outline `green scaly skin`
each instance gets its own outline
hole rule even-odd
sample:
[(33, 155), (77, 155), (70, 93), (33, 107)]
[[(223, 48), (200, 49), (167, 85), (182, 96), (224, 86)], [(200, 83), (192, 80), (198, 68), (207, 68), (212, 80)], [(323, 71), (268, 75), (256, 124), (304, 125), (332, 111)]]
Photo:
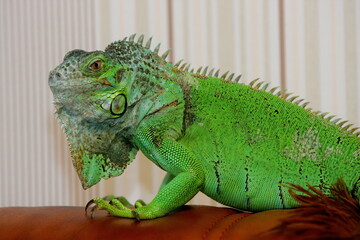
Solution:
[(326, 119), (322, 114), (311, 111), (300, 105), (299, 101), (283, 92), (274, 95), (272, 90), (266, 90), (267, 85), (260, 84), (244, 85), (213, 76), (212, 72), (206, 76), (206, 70), (201, 74), (188, 72), (184, 68), (165, 61), (166, 56), (158, 57), (157, 50), (149, 50), (150, 41), (143, 47), (143, 35), (135, 43), (133, 34), (129, 39), (110, 44), (105, 51), (86, 52), (81, 50), (70, 51), (65, 57), (64, 62), (50, 73), (49, 84), (53, 93), (58, 117), (65, 129), (73, 159), (74, 166), (85, 190), (103, 179), (120, 175), (139, 149), (153, 162), (168, 173), (159, 192), (148, 205), (138, 201), (135, 209), (129, 209), (127, 201), (121, 198), (102, 199), (97, 197), (91, 201), (101, 209), (105, 209), (114, 216), (142, 219), (152, 219), (166, 215), (186, 203), (200, 191), (220, 203), (243, 210), (256, 211), (281, 208), (294, 208), (296, 204), (282, 184), (291, 183), (305, 186), (308, 182), (329, 194), (328, 188), (341, 177), (355, 198), (360, 199), (360, 141), (355, 129)]

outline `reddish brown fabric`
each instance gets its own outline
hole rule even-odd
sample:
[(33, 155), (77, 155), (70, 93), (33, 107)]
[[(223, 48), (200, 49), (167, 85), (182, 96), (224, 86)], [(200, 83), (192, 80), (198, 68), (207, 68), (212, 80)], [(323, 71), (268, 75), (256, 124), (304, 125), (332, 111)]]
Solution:
[[(35, 239), (39, 240), (44, 239), (62, 240), (69, 239), (87, 239), (85, 240), (100, 239), (189, 239), (259, 239), (260, 234), (272, 228), (279, 223), (279, 219), (288, 216), (293, 210), (274, 210), (253, 214), (241, 213), (229, 208), (221, 208), (206, 206), (185, 206), (179, 211), (168, 216), (152, 220), (144, 220), (139, 222), (129, 219), (116, 218), (108, 216), (102, 211), (97, 211), (92, 220), (84, 215), (84, 208), (80, 207), (20, 207), (0, 208), (0, 240), (21, 239)], [(279, 236), (275, 239), (282, 239)]]

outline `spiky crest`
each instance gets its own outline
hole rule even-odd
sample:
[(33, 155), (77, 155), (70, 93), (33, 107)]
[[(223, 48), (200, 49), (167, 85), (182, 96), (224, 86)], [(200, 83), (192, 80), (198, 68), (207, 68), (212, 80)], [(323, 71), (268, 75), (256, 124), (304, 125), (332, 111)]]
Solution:
[(208, 66), (206, 66), (202, 73), (202, 75), (206, 75), (207, 74)]
[[(292, 93), (287, 93), (285, 89), (279, 89), (279, 87), (274, 87), (268, 90), (270, 84), (263, 81), (259, 82), (259, 77), (250, 82), (248, 85), (254, 89), (266, 91), (287, 101), (297, 105), (305, 109), (313, 114), (321, 117), (335, 124), (344, 130), (349, 132), (359, 137), (360, 135), (360, 127), (353, 127), (352, 128), (353, 124), (345, 124), (349, 121), (341, 121), (341, 118), (333, 119), (336, 115), (326, 116), (330, 113), (326, 112), (316, 111), (312, 111), (312, 108), (307, 108), (309, 102), (302, 103), (305, 99), (299, 99), (298, 100), (299, 96), (292, 96), (291, 97)], [(240, 82), (242, 75), (238, 75), (235, 79), (233, 79), (235, 74), (231, 73), (228, 78), (226, 78), (230, 71), (225, 72), (220, 77), (220, 69), (216, 70), (216, 72), (214, 67), (208, 72), (209, 67), (207, 65), (203, 70), (203, 67), (199, 67), (194, 74), (194, 69), (189, 71), (191, 64), (185, 62), (184, 63), (182, 59), (172, 65), (180, 71), (190, 72), (198, 77), (204, 78), (209, 77), (214, 77), (223, 79), (224, 81), (241, 83)], [(136, 43), (148, 49), (150, 49), (152, 41), (152, 36), (147, 40), (145, 46), (143, 46), (144, 38), (143, 34), (138, 38)], [(166, 50), (161, 56), (159, 55), (160, 43), (156, 45), (156, 46), (152, 52), (160, 57), (165, 60), (170, 53), (170, 49)], [(125, 37), (122, 41), (135, 42), (136, 34), (132, 34), (129, 38)]]
[(209, 73), (209, 76), (213, 76), (213, 72), (215, 71), (215, 68), (212, 68)]

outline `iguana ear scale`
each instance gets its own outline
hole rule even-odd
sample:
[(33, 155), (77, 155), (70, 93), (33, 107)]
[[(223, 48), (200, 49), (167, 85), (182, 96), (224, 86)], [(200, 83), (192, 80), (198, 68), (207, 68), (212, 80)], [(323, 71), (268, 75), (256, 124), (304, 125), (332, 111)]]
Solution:
[(111, 104), (110, 108), (110, 112), (114, 115), (120, 116), (124, 114), (126, 112), (127, 104), (127, 100), (124, 94), (120, 94), (114, 98)]

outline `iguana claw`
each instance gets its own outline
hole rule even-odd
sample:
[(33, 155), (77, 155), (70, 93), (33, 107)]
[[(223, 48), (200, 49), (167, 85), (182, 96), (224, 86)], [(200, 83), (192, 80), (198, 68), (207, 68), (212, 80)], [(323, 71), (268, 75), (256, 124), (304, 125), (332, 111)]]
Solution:
[(135, 206), (129, 203), (127, 199), (123, 197), (107, 196), (103, 198), (94, 198), (89, 201), (86, 205), (85, 208), (85, 212), (88, 217), (88, 210), (91, 205), (95, 205), (91, 207), (90, 214), (90, 218), (93, 218), (93, 214), (96, 209), (109, 211), (108, 212), (108, 213), (114, 216), (116, 216), (132, 218), (137, 219), (135, 220), (140, 221), (140, 217), (136, 210), (133, 208), (139, 208), (147, 205), (146, 204), (145, 202), (141, 200), (136, 201)]
[(89, 201), (88, 202), (85, 207), (85, 212), (87, 215), (87, 210), (89, 207), (90, 206), (94, 203), (94, 200), (92, 199)]
[(91, 208), (90, 213), (90, 217), (92, 220), (94, 212), (98, 207), (94, 200), (95, 199), (92, 199), (86, 204), (85, 209), (85, 215), (88, 216), (88, 209), (92, 204), (96, 204)]
[(132, 213), (134, 218), (137, 222), (141, 222), (139, 221), (141, 220), (139, 215), (136, 211), (132, 210)]

